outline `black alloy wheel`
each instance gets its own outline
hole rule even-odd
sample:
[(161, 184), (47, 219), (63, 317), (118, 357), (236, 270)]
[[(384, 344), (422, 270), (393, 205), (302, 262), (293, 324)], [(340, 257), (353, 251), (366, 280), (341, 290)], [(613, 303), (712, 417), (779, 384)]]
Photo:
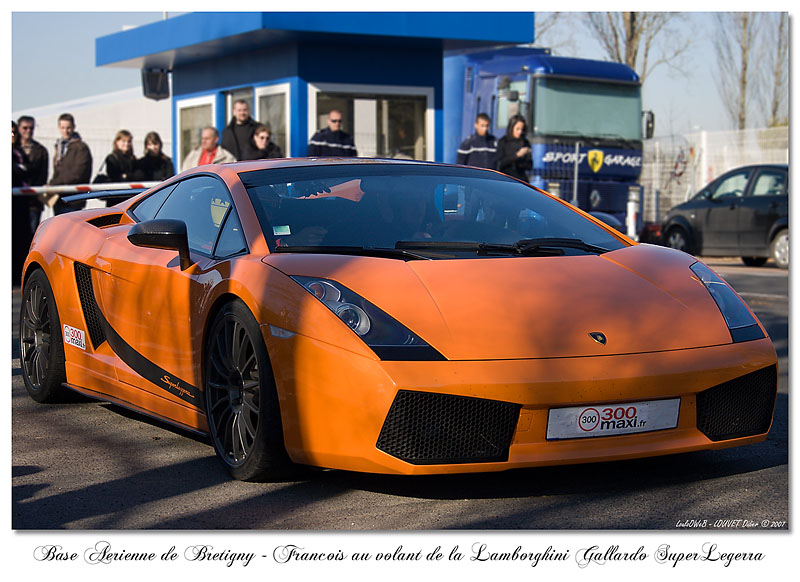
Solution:
[(276, 476), (279, 469), (289, 464), (284, 447), (278, 400), (266, 349), (258, 324), (246, 306), (239, 300), (225, 305), (216, 316), (210, 328), (205, 346), (204, 381), (205, 404), (210, 435), (218, 456), (234, 478), (249, 481), (267, 480)]
[(31, 398), (38, 402), (50, 402), (58, 400), (64, 392), (62, 385), (66, 380), (64, 350), (61, 328), (53, 292), (45, 274), (40, 268), (29, 275), (23, 288), (19, 322), (19, 337), (20, 361), (24, 383)]

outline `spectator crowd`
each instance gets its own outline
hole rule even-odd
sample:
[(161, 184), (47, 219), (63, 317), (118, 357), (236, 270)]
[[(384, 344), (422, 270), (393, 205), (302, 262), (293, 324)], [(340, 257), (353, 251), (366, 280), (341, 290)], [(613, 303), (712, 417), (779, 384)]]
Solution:
[[(58, 117), (59, 138), (55, 142), (52, 160), (52, 173), (48, 182), (50, 157), (47, 148), (34, 139), (36, 120), (25, 114), (12, 124), (12, 187), (161, 181), (175, 175), (174, 163), (163, 151), (163, 143), (158, 133), (152, 130), (144, 137), (142, 157), (136, 157), (134, 150), (134, 138), (130, 131), (121, 128), (113, 138), (111, 151), (105, 158), (97, 174), (92, 178), (92, 153), (76, 129), (75, 119), (69, 112)], [(199, 145), (188, 153), (181, 165), (181, 171), (206, 164), (284, 157), (280, 147), (270, 139), (271, 131), (269, 125), (256, 122), (251, 116), (248, 102), (242, 99), (234, 102), (231, 120), (220, 134), (214, 126), (203, 127)], [(497, 170), (526, 181), (532, 165), (530, 144), (527, 139), (525, 119), (517, 114), (509, 120), (506, 135), (498, 140), (488, 131), (492, 120), (482, 112), (476, 117), (474, 133), (463, 141), (458, 150), (457, 163)], [(21, 267), (45, 205), (51, 207), (54, 214), (82, 208), (84, 203), (64, 203), (56, 193), (45, 196), (13, 196), (12, 202), (12, 267), (15, 282), (19, 282)], [(335, 109), (328, 113), (326, 127), (314, 133), (308, 144), (307, 156), (312, 157), (345, 157), (358, 156), (353, 136), (342, 130), (344, 121), (342, 112)]]

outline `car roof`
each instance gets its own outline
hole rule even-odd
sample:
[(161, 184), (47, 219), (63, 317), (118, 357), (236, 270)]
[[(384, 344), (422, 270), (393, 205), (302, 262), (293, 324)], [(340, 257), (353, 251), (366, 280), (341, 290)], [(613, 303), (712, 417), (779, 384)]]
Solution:
[(784, 169), (788, 171), (788, 164), (784, 163), (760, 163), (758, 164), (749, 164), (733, 168), (724, 172), (726, 174), (730, 172), (744, 169), (759, 168), (777, 168)]

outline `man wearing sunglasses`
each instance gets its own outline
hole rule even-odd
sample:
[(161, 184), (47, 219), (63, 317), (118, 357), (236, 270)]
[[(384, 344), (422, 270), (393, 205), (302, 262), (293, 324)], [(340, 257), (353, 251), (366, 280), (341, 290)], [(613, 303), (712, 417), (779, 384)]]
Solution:
[(312, 137), (309, 143), (307, 153), (308, 157), (356, 157), (357, 153), (352, 136), (342, 130), (342, 115), (341, 111), (334, 109), (329, 112), (327, 122), (327, 128), (317, 131)]
[(35, 120), (32, 116), (23, 115), (17, 121), (20, 138), (20, 145), (28, 159), (28, 165), (29, 177), (28, 184), (32, 186), (41, 186), (47, 184), (49, 155), (46, 148), (33, 138), (35, 127)]

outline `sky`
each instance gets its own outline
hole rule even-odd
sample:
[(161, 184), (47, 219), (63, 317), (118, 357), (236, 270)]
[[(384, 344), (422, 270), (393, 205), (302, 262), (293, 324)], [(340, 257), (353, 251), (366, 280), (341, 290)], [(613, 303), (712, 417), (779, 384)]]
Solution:
[[(136, 70), (110, 67), (95, 67), (94, 40), (101, 36), (162, 19), (165, 12), (27, 12), (18, 12), (11, 15), (12, 32), (11, 55), (12, 79), (11, 110), (17, 113), (29, 108), (140, 86), (140, 73)], [(678, 73), (665, 66), (657, 67), (646, 81), (643, 92), (643, 107), (656, 113), (656, 136), (692, 132), (701, 129), (712, 131), (732, 129), (724, 111), (713, 77), (715, 58), (709, 32), (713, 30), (713, 17), (706, 13), (684, 13), (684, 27), (694, 39), (691, 49), (686, 55), (683, 71)], [(580, 13), (571, 13), (536, 43), (546, 46), (552, 41), (557, 55), (602, 59), (606, 58), (599, 45), (582, 25)], [(503, 9), (528, 10), (535, 8), (533, 4), (512, 2)], [(486, 9), (485, 5), (472, 7), (468, 4), (458, 9)]]

